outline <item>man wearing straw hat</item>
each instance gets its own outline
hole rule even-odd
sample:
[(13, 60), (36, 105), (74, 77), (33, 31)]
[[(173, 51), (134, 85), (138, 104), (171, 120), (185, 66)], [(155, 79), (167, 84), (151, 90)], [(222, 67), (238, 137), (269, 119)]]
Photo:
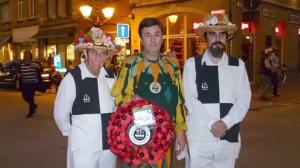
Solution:
[(81, 32), (78, 39), (75, 42), (75, 49), (84, 53), (86, 57), (84, 61), (78, 66), (67, 74), (61, 83), (55, 100), (54, 115), (55, 121), (58, 127), (64, 136), (68, 136), (67, 165), (68, 168), (115, 168), (116, 164), (116, 158), (111, 152), (106, 141), (106, 128), (111, 114), (115, 108), (113, 99), (110, 93), (114, 78), (105, 70), (104, 65), (108, 57), (114, 48), (114, 45), (110, 36), (105, 35), (103, 31), (100, 28), (92, 27), (89, 33), (85, 34)]
[(198, 55), (187, 60), (184, 69), (183, 79), (185, 92), (186, 105), (189, 111), (187, 122), (188, 129), (187, 133), (190, 155), (190, 168), (233, 168), (240, 148), (239, 124), (244, 119), (249, 107), (251, 96), (251, 92), (248, 78), (244, 63), (241, 59), (235, 58), (227, 55), (226, 50), (226, 44), (233, 36), (237, 29), (237, 27), (229, 21), (227, 16), (225, 15), (210, 15), (204, 18), (204, 22), (196, 29), (196, 33), (200, 36), (204, 36), (208, 47), (202, 56)]

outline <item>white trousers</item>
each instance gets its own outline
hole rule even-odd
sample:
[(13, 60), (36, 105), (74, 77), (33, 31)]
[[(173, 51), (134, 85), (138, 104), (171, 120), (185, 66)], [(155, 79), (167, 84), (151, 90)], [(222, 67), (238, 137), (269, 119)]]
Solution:
[(98, 151), (72, 151), (68, 149), (67, 154), (67, 168), (116, 168), (116, 157), (110, 150)]
[(235, 161), (236, 157), (236, 144), (224, 140), (210, 141), (203, 141), (189, 140), (190, 163), (190, 168), (234, 168)]

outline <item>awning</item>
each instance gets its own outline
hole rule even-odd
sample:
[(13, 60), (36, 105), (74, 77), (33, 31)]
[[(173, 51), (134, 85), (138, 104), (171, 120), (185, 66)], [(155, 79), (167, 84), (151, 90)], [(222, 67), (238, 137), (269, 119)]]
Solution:
[(0, 36), (0, 48), (11, 39), (11, 35), (6, 35), (4, 36)]
[(73, 36), (76, 29), (74, 28), (76, 27), (64, 27), (66, 28), (52, 29), (41, 29), (37, 34), (32, 37), (33, 38), (39, 39), (42, 38), (47, 38), (64, 37)]
[(13, 41), (17, 43), (20, 42), (36, 41), (35, 40), (35, 39), (30, 38), (37, 33), (38, 33), (39, 26), (28, 26), (30, 27), (25, 27), (13, 29)]

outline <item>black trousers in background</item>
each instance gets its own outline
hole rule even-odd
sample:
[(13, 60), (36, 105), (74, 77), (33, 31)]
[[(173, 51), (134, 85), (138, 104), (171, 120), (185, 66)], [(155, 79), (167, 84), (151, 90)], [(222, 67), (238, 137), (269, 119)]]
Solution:
[(36, 88), (36, 84), (32, 83), (24, 83), (22, 86), (21, 92), (22, 90), (22, 96), (24, 100), (28, 103), (29, 107), (29, 113), (34, 113), (36, 106), (34, 99), (35, 92)]
[(273, 94), (274, 96), (278, 95), (278, 79), (279, 81), (277, 72), (274, 73), (272, 73), (271, 78), (271, 83), (273, 87)]

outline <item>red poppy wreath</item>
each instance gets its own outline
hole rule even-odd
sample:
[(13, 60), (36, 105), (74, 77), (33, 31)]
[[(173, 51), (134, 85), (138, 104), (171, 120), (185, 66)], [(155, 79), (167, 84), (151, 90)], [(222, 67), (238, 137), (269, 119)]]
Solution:
[[(158, 160), (163, 159), (170, 145), (171, 140), (174, 132), (174, 126), (169, 116), (168, 112), (159, 106), (151, 103), (143, 99), (138, 99), (132, 101), (128, 103), (123, 104), (117, 108), (115, 113), (113, 113), (107, 127), (108, 143), (112, 152), (123, 162), (136, 167), (145, 166), (150, 166), (156, 164)], [(151, 109), (154, 119), (155, 124), (150, 126), (137, 126), (135, 122), (133, 113), (134, 109), (147, 106), (150, 105)]]

